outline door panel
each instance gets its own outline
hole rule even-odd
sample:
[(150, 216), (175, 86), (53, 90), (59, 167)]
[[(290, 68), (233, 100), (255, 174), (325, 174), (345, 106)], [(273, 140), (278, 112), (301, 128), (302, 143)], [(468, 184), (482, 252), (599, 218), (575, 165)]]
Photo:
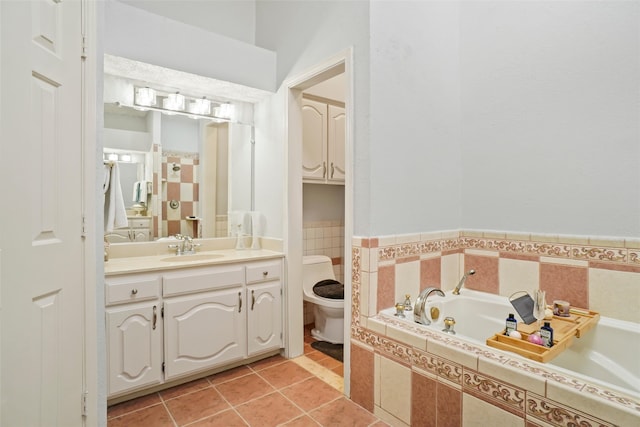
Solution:
[(329, 117), (328, 128), (329, 135), (328, 138), (328, 151), (329, 171), (328, 178), (330, 181), (345, 182), (345, 154), (346, 120), (345, 109), (341, 107), (329, 105), (328, 110)]
[(282, 298), (280, 293), (281, 287), (281, 283), (277, 281), (258, 285), (252, 285), (247, 289), (248, 313), (248, 351), (249, 355), (256, 354), (267, 351), (280, 348), (281, 344), (282, 320)]
[(311, 180), (315, 179), (322, 180), (326, 177), (327, 124), (326, 104), (306, 99), (304, 98), (302, 108), (303, 134), (303, 178)]
[(1, 311), (1, 349), (2, 403), (0, 421), (2, 425), (57, 426), (82, 426), (81, 399), (83, 392), (83, 246), (82, 238), (81, 75), (81, 1), (38, 0), (34, 1), (0, 1), (0, 49), (2, 68), (0, 74), (0, 163), (0, 179), (4, 207), (0, 224), (0, 247), (2, 251), (2, 263), (0, 267)]
[(108, 391), (111, 396), (127, 390), (131, 390), (160, 383), (162, 379), (162, 323), (158, 315), (160, 310), (155, 302), (137, 306), (128, 305), (120, 308), (112, 308), (107, 310), (107, 322), (109, 358), (108, 362), (109, 370), (109, 377)]
[(245, 311), (241, 287), (227, 290), (212, 292), (195, 296), (174, 298), (165, 301), (165, 378), (169, 380), (179, 376), (220, 365), (235, 360), (242, 359), (246, 351), (246, 330)]

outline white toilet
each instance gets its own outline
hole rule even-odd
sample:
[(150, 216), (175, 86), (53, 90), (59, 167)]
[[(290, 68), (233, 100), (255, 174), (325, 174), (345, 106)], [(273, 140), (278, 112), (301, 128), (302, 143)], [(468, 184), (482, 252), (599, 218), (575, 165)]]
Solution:
[(311, 256), (303, 256), (303, 296), (304, 300), (314, 304), (314, 310), (315, 326), (311, 333), (314, 338), (318, 340), (325, 341), (335, 344), (344, 344), (344, 296), (340, 299), (321, 297), (314, 292), (314, 286), (324, 280), (331, 279), (335, 280), (331, 259), (329, 257), (321, 255), (313, 255)]

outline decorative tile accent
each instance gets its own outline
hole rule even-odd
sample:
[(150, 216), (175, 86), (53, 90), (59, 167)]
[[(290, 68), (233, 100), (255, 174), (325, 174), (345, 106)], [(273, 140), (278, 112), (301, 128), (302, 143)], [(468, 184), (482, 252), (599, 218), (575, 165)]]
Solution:
[(615, 249), (592, 247), (577, 247), (573, 246), (571, 252), (571, 256), (576, 259), (584, 259), (598, 261), (626, 262), (627, 258), (627, 249)]
[(613, 427), (614, 425), (584, 414), (532, 393), (528, 393), (526, 405), (527, 415), (532, 416), (540, 420), (554, 425), (560, 427), (572, 427), (576, 426), (585, 427)]
[(465, 370), (463, 377), (463, 386), (466, 391), (472, 391), (490, 401), (495, 401), (500, 404), (521, 412), (525, 410), (525, 391), (494, 379), (487, 377), (476, 372)]
[(613, 403), (616, 403), (629, 408), (637, 412), (640, 418), (640, 402), (634, 401), (628, 397), (619, 395), (611, 392), (607, 390), (600, 389), (594, 386), (587, 384), (582, 390), (583, 392), (598, 396), (599, 398), (604, 399)]
[(412, 352), (412, 365), (417, 368), (432, 374), (435, 376), (439, 373), (439, 366), (441, 362), (439, 358), (425, 351), (414, 349)]
[(463, 367), (460, 365), (452, 362), (448, 360), (442, 358), (438, 358), (438, 370), (437, 368), (438, 377), (446, 379), (456, 384), (461, 385), (463, 376)]
[(459, 249), (459, 243), (458, 239), (444, 239), (446, 240), (427, 241), (423, 241), (403, 244), (399, 245), (382, 247), (378, 249), (378, 261), (391, 260), (412, 256), (427, 254), (440, 251), (453, 250)]
[(537, 365), (530, 364), (526, 359), (514, 358), (508, 360), (506, 364), (511, 367), (540, 376), (549, 380), (563, 384), (572, 388), (579, 392), (585, 385), (582, 381), (559, 374), (558, 373)]

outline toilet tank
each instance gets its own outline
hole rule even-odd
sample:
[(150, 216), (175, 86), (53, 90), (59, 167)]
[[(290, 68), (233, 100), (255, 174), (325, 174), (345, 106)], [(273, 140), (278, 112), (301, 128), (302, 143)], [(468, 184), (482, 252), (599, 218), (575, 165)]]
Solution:
[(309, 256), (303, 256), (303, 267), (302, 271), (303, 279), (303, 287), (308, 290), (312, 289), (315, 284), (322, 280), (329, 279), (335, 279), (331, 258), (323, 255), (311, 255)]

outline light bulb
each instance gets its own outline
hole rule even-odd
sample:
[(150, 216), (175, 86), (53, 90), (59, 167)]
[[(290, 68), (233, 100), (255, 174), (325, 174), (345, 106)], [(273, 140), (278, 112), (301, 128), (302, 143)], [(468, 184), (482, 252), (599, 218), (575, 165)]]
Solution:
[(146, 87), (144, 88), (137, 88), (135, 92), (135, 103), (139, 105), (146, 106), (152, 106), (156, 105), (156, 91), (150, 88)]

